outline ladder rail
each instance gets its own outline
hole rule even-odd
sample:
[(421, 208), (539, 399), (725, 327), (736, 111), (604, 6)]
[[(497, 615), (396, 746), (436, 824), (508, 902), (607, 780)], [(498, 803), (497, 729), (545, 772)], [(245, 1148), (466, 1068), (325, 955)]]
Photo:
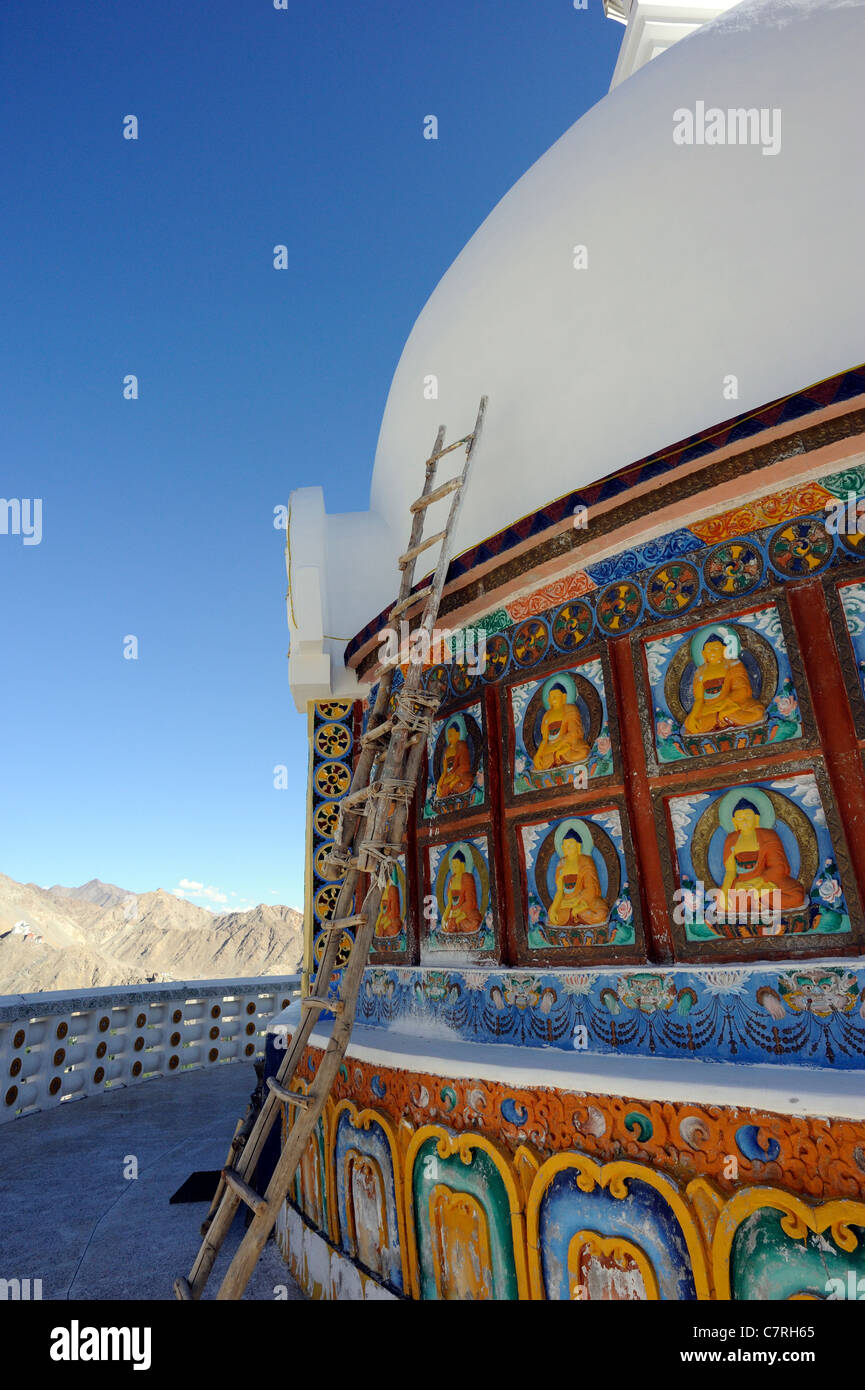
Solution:
[[(463, 486), (454, 492), (445, 529), (445, 535), (419, 627), (430, 636), (438, 614), (441, 596), (452, 555), (455, 528), (461, 508), (476, 446), (482, 430), (488, 397), (483, 396), (480, 402), (475, 427), (470, 439), (463, 471)], [(378, 798), (373, 806), (371, 839), (376, 842), (382, 839), (388, 809)], [(404, 756), (408, 732), (401, 723), (394, 731), (388, 749), (387, 758)], [(415, 662), (409, 668), (401, 694), (409, 697), (420, 689), (421, 667)], [(387, 761), (383, 775), (388, 775)]]
[[(440, 425), (437, 432), (433, 453), (426, 461), (424, 485), (420, 494), (421, 498), (427, 497), (434, 487), (438, 458), (443, 444), (446, 426)], [(421, 538), (425, 523), (425, 510), (421, 509), (412, 514), (412, 523), (407, 551), (417, 545)], [(414, 564), (402, 570), (397, 602), (409, 597), (414, 581)]]
[[(366, 734), (371, 736), (385, 720), (396, 667), (388, 667), (380, 676), (376, 699), (368, 720)], [(373, 764), (380, 750), (374, 747), (375, 739), (368, 737), (361, 744), (361, 751), (354, 770), (347, 800), (357, 791), (368, 786)], [(443, 445), (446, 426), (439, 425), (432, 456), (426, 460), (424, 482), (421, 497), (427, 497), (434, 488), (437, 466), (437, 455)], [(359, 821), (355, 819), (354, 827), (346, 827), (341, 815), (332, 849), (335, 854), (343, 855), (348, 847), (352, 831), (358, 828)], [(415, 565), (413, 561), (401, 574), (397, 605), (403, 604), (410, 596), (413, 585)], [(425, 512), (421, 510), (413, 514), (409, 542), (409, 550), (421, 540), (425, 522)], [(333, 916), (349, 914), (335, 911)], [(390, 627), (393, 616), (391, 612)]]
[[(354, 1021), (354, 1011), (346, 1009), (335, 1021), (325, 1052), (318, 1065), (313, 1088), (317, 1094), (314, 1103), (296, 1118), (264, 1195), (268, 1209), (253, 1218), (224, 1277), (217, 1295), (217, 1300), (232, 1300), (240, 1298), (269, 1235), (289, 1185), (334, 1085), (349, 1042)], [(358, 932), (343, 978), (343, 997), (356, 999), (372, 942), (384, 885), (374, 880), (364, 900), (367, 922)], [(420, 742), (412, 749), (414, 769), (418, 772), (424, 751), (424, 744)], [(408, 810), (398, 806), (396, 828), (403, 834)]]
[[(274, 1078), (270, 1079), (264, 1100), (244, 1147), (221, 1177), (221, 1197), (187, 1279), (175, 1280), (175, 1296), (185, 1301), (199, 1299), (240, 1205), (244, 1202), (255, 1213), (219, 1287), (218, 1300), (240, 1299), (271, 1231), (303, 1153), (331, 1093), (351, 1038), (363, 974), (373, 940), (387, 873), (404, 843), (413, 798), (408, 791), (416, 786), (437, 698), (421, 691), (421, 665), (413, 661), (398, 692), (394, 716), (387, 715), (393, 691), (394, 667), (383, 669), (367, 730), (388, 724), (379, 747), (373, 739), (362, 740), (347, 802), (366, 801), (354, 811), (349, 804), (349, 820), (340, 815), (333, 850), (350, 860), (331, 918), (338, 925), (342, 920), (355, 926), (354, 941), (335, 999), (325, 1001), (319, 990), (337, 968), (342, 930), (328, 930), (315, 979), (315, 993), (301, 1000), (301, 1017)], [(420, 626), (430, 633), (436, 618), (453, 547), (455, 527), (488, 402), (483, 396), (473, 433), (444, 449), (444, 426), (439, 427), (433, 453), (427, 460), (422, 501), (433, 493), (438, 457), (466, 444), (466, 461), (450, 507), (437, 564), (431, 584), (415, 598), (424, 605)], [(250, 1185), (265, 1145), (291, 1091), (290, 1085), (314, 1031), (322, 1030), (321, 1010), (334, 1012), (330, 1035), (304, 1105), (295, 1107), (295, 1120), (263, 1196)], [(410, 597), (427, 506), (413, 506), (411, 534), (396, 606), (390, 613), (389, 626)], [(355, 906), (361, 872), (370, 873), (360, 910)], [(370, 777), (376, 759), (381, 759), (380, 775), (372, 787)], [(391, 796), (380, 793), (390, 785), (399, 789)]]
[(474, 431), (470, 434), (462, 476), (464, 484), (454, 492), (445, 526), (445, 536), (428, 594), (426, 611), (420, 625), (430, 634), (438, 613), (443, 589), (452, 556), (456, 527), (462, 507), (474, 453), (482, 433), (488, 399), (485, 395), (480, 400)]
[[(316, 1096), (313, 1102), (296, 1120), (265, 1194), (269, 1204), (281, 1190), (282, 1198), (330, 1094), (348, 1045), (354, 1021), (354, 1010), (345, 1009), (335, 1020), (324, 1056), (319, 1064), (313, 1087)], [(221, 1285), (216, 1298), (229, 1300), (240, 1297), (276, 1218), (271, 1206), (254, 1217)], [(367, 920), (357, 933), (343, 977), (342, 997), (355, 1003), (374, 934), (384, 884), (374, 878), (360, 908)], [(277, 1080), (284, 1085), (296, 1070), (317, 1020), (307, 1011), (292, 1039), (292, 1044), (277, 1073)], [(409, 759), (406, 775), (418, 775), (425, 744), (419, 739)], [(399, 804), (392, 829), (395, 839), (404, 835), (409, 806)], [(240, 1200), (233, 1191), (224, 1196), (224, 1203), (233, 1197), (232, 1220)], [(386, 762), (397, 759), (396, 739), (388, 750)], [(413, 666), (408, 675), (420, 681), (420, 668)], [(341, 892), (336, 911), (340, 910), (348, 878)], [(328, 952), (327, 947), (318, 974), (319, 980)], [(251, 1166), (244, 1164), (241, 1175), (246, 1176)], [(350, 876), (356, 879), (358, 871), (353, 869)], [(194, 1297), (197, 1285), (191, 1281)]]

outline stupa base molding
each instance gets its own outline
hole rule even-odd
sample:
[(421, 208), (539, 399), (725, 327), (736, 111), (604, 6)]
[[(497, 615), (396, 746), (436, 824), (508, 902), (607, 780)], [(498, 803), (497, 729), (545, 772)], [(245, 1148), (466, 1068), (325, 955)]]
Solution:
[[(425, 1300), (772, 1300), (836, 1298), (851, 1269), (865, 1279), (865, 1118), (826, 1118), (758, 1109), (744, 1104), (701, 1104), (662, 1097), (677, 1094), (672, 1085), (655, 1100), (550, 1086), (509, 1083), (506, 1066), (489, 1068), (498, 1078), (447, 1073), (417, 1051), (398, 1068), (363, 1043), (348, 1059), (299, 1171), (295, 1191), (279, 1222), (277, 1238), (293, 1275), (311, 1297), (350, 1299), (411, 1298)], [(301, 1090), (312, 1082), (323, 1048), (309, 1047), (300, 1068)], [(717, 1078), (706, 1079), (705, 1094), (717, 1094)], [(812, 1109), (818, 1096), (800, 1097)]]

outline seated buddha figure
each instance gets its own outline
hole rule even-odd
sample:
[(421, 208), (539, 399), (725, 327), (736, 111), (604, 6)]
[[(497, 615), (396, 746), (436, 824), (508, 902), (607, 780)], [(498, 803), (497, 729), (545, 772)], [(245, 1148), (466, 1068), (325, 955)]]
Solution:
[(471, 767), (469, 749), (465, 740), (461, 737), (459, 725), (453, 722), (446, 730), (446, 747), (442, 760), (442, 770), (436, 786), (436, 796), (440, 799), (469, 791), (474, 781)]
[[(758, 807), (743, 797), (736, 804), (732, 813), (734, 830), (725, 837), (723, 853), (725, 874), (721, 887), (725, 906), (731, 910), (737, 905), (730, 901), (729, 894), (778, 894), (763, 901), (774, 910), (800, 908), (806, 899), (806, 893), (801, 883), (793, 877), (781, 838), (775, 830), (761, 828)], [(752, 900), (756, 912), (758, 901)]]
[(469, 934), (478, 931), (481, 925), (481, 914), (478, 906), (475, 880), (473, 872), (467, 871), (465, 854), (458, 849), (451, 858), (451, 872), (446, 891), (446, 906), (442, 921), (442, 932), (450, 934)]
[(561, 841), (562, 853), (555, 871), (556, 891), (549, 910), (549, 921), (553, 926), (587, 925), (605, 923), (608, 916), (608, 907), (601, 893), (599, 878), (592, 856), (584, 854), (579, 836), (571, 830)]
[(755, 698), (748, 672), (740, 659), (726, 656), (724, 639), (713, 632), (703, 644), (700, 664), (695, 674), (693, 684), (694, 704), (684, 721), (684, 729), (693, 734), (702, 734), (733, 727), (752, 725), (763, 721), (766, 716), (765, 707)]
[(394, 869), (389, 882), (382, 895), (380, 907), (376, 922), (375, 936), (381, 938), (392, 938), (398, 936), (403, 928), (398, 880)]
[(585, 739), (581, 718), (576, 705), (567, 699), (567, 692), (562, 684), (554, 684), (549, 691), (549, 708), (545, 711), (541, 725), (541, 737), (533, 759), (534, 768), (541, 771), (587, 761), (590, 749)]

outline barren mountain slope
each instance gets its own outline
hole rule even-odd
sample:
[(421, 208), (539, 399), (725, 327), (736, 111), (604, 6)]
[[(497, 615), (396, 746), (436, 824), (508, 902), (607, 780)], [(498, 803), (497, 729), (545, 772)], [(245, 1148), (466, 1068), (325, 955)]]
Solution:
[[(251, 911), (217, 915), (162, 890), (136, 895), (94, 879), (81, 890), (47, 890), (0, 875), (0, 994), (189, 979), (291, 973), (299, 968), (302, 951), (302, 914), (286, 906), (261, 904)], [(26, 923), (27, 935), (12, 930), (18, 922)], [(90, 899), (94, 896), (108, 898), (104, 905)]]
[(85, 901), (104, 907), (121, 902), (129, 896), (128, 892), (116, 885), (103, 883), (100, 879), (93, 879), (79, 887), (66, 887), (59, 885), (54, 885), (47, 891), (58, 897), (66, 897)]
[(22, 884), (0, 874), (0, 933), (10, 931), (19, 920), (26, 921), (35, 933), (43, 935), (47, 943), (62, 948), (85, 945), (85, 928), (95, 923), (102, 911), (97, 906), (74, 900), (57, 899), (50, 893), (34, 884)]

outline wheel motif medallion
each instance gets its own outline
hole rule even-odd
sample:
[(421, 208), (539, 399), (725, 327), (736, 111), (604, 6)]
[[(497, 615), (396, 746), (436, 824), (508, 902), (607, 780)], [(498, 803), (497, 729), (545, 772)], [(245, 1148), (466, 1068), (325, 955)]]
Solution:
[(769, 557), (774, 568), (785, 577), (800, 577), (809, 575), (823, 568), (831, 559), (833, 552), (833, 542), (824, 525), (813, 517), (788, 523), (774, 533), (769, 543)]
[(462, 665), (455, 665), (451, 670), (451, 684), (453, 689), (456, 694), (461, 694), (467, 692), (471, 687), (473, 683), (473, 678), (469, 673), (466, 667)]
[(313, 815), (314, 827), (317, 833), (328, 838), (332, 838), (336, 828), (338, 816), (338, 805), (332, 801), (325, 801), (316, 808)]
[(639, 589), (631, 582), (620, 582), (608, 586), (602, 593), (598, 601), (597, 612), (598, 623), (606, 632), (617, 634), (629, 631), (638, 620), (642, 604), (642, 599)]
[(573, 601), (563, 605), (555, 615), (552, 625), (552, 634), (555, 645), (562, 651), (573, 651), (585, 641), (592, 629), (593, 617), (590, 607), (585, 602)]
[(700, 582), (698, 572), (692, 564), (682, 561), (674, 561), (663, 566), (654, 572), (647, 585), (647, 596), (649, 604), (656, 613), (664, 615), (674, 615), (689, 607), (699, 593)]
[(510, 651), (507, 639), (502, 633), (487, 636), (485, 654), (485, 665), (483, 673), (483, 679), (488, 682), (497, 681), (504, 673), (507, 667)]
[(330, 797), (340, 797), (348, 790), (351, 782), (351, 774), (345, 763), (329, 761), (321, 764), (315, 771), (314, 776), (315, 788), (320, 795)]
[(318, 728), (315, 734), (315, 746), (317, 751), (322, 757), (331, 758), (339, 758), (344, 756), (349, 750), (351, 743), (351, 736), (349, 731), (344, 725), (335, 723), (327, 723)]
[(711, 552), (704, 565), (704, 579), (714, 593), (724, 596), (734, 596), (748, 592), (757, 586), (763, 574), (764, 562), (759, 550), (749, 542), (725, 542)]
[(549, 635), (545, 624), (539, 619), (532, 618), (525, 621), (515, 630), (513, 637), (513, 652), (515, 660), (522, 666), (530, 666), (536, 664), (543, 656), (549, 645)]
[(341, 889), (339, 885), (335, 884), (321, 888), (316, 896), (314, 904), (316, 914), (320, 921), (326, 921), (331, 918), (335, 909)]

